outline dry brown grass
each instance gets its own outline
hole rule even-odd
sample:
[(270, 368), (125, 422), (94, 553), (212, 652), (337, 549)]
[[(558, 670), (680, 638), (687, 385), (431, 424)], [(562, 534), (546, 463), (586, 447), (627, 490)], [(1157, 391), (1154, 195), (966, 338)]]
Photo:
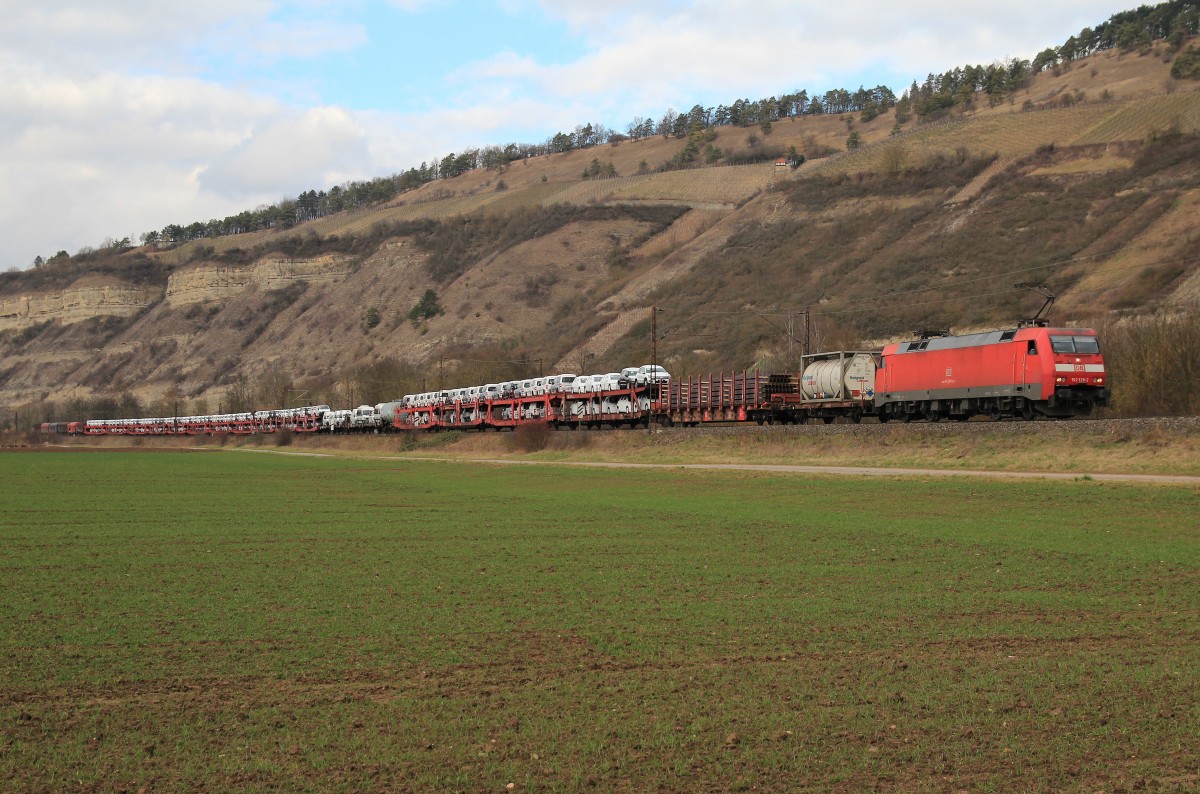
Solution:
[(1129, 140), (1140, 140), (1172, 130), (1186, 133), (1200, 128), (1200, 92), (1192, 91), (1144, 98), (1112, 105), (1112, 112), (1098, 119), (1096, 123), (1069, 142), (1078, 144), (1101, 143)]
[(213, 252), (219, 254), (235, 248), (250, 249), (285, 233), (279, 230), (264, 230), (245, 234), (191, 241), (175, 248), (155, 254), (160, 260), (175, 266), (183, 265), (197, 256), (202, 248), (211, 248)]
[(680, 218), (661, 234), (650, 239), (630, 254), (635, 257), (651, 258), (665, 255), (700, 236), (728, 213), (720, 210), (691, 210)]
[(1029, 174), (1037, 176), (1101, 173), (1106, 171), (1123, 170), (1130, 168), (1133, 164), (1132, 160), (1119, 156), (1107, 154), (1099, 154), (1098, 156), (1084, 157), (1058, 162), (1053, 165), (1032, 170)]
[[(1144, 295), (1135, 300), (1133, 288), (1145, 273), (1160, 270), (1163, 263), (1181, 259), (1180, 247), (1196, 233), (1195, 221), (1200, 215), (1200, 191), (1192, 190), (1171, 201), (1171, 206), (1139, 238), (1139, 244), (1122, 248), (1099, 264), (1084, 262), (1064, 272), (1082, 274), (1076, 282), (1061, 294), (1062, 306), (1070, 310), (1080, 311), (1089, 306), (1110, 305), (1133, 302), (1133, 306), (1147, 309), (1151, 300), (1159, 298), (1156, 294)], [(1170, 303), (1179, 304), (1194, 299), (1191, 291), (1182, 284), (1173, 295), (1165, 296)], [(1188, 263), (1185, 259), (1182, 266), (1194, 269), (1195, 262)], [(1097, 245), (1097, 253), (1107, 250), (1107, 246)]]
[(589, 180), (561, 190), (543, 199), (543, 204), (562, 202), (580, 204), (634, 201), (676, 202), (695, 205), (733, 205), (746, 199), (772, 182), (775, 177), (775, 167), (771, 163), (720, 168), (704, 168), (601, 180)]

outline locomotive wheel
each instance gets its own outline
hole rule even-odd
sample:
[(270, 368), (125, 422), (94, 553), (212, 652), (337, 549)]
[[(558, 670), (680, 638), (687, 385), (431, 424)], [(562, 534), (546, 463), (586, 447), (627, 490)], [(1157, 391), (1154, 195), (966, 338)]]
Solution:
[(1035, 410), (1032, 401), (1025, 399), (1020, 408), (1022, 418), (1027, 421), (1032, 421), (1035, 417)]

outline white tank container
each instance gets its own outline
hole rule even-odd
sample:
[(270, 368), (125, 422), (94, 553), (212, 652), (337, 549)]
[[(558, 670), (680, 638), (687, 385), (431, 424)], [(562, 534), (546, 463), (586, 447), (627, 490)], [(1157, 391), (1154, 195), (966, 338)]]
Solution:
[(874, 357), (867, 353), (846, 353), (831, 354), (827, 357), (813, 361), (806, 366), (801, 379), (803, 396), (807, 399), (847, 400), (864, 398), (874, 393), (876, 367)]

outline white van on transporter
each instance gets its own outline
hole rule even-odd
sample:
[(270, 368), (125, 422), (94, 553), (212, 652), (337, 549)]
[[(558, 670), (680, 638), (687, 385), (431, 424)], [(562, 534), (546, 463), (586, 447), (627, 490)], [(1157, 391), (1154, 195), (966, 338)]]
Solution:
[(545, 378), (545, 392), (549, 394), (570, 391), (570, 388), (577, 376), (574, 374), (559, 374), (557, 375), (549, 376)]

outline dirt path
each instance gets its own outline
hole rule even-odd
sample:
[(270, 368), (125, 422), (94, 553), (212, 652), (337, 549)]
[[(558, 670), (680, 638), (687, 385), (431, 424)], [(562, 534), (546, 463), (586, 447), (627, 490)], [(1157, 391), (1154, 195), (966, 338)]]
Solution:
[[(237, 448), (231, 451), (263, 453), (270, 454), (304, 457), (326, 458), (337, 457), (329, 453), (288, 451), (271, 449), (241, 448)], [(193, 449), (207, 449), (203, 447), (197, 447)]]
[(842, 476), (945, 476), (1061, 480), (1074, 480), (1087, 479), (1102, 482), (1176, 484), (1200, 486), (1200, 477), (1183, 475), (1112, 474), (1077, 472), (1035, 472), (906, 468), (817, 466), (794, 465), (643, 463), (520, 460), (514, 459), (461, 459), (414, 457), (389, 457), (388, 460), (415, 460), (437, 462), (465, 462), (501, 465), (552, 465), (606, 468), (714, 470), (721, 471), (752, 471), (801, 474), (818, 474)]
[[(778, 464), (646, 463), (587, 461), (554, 461), (518, 459), (429, 457), (421, 456), (368, 456), (374, 460), (455, 463), (476, 463), (493, 465), (564, 466), (621, 469), (669, 469), (758, 472), (844, 476), (1011, 478), (1029, 480), (1088, 480), (1100, 482), (1112, 482), (1200, 486), (1200, 476), (1151, 474), (1073, 472), (1039, 472), (992, 470), (887, 467), (815, 466)], [(338, 458), (347, 456), (326, 452), (308, 452), (253, 448), (235, 448), (228, 451), (317, 458)], [(222, 451), (212, 447), (191, 447), (196, 451)], [(130, 448), (126, 451), (157, 451), (143, 448)], [(63, 447), (72, 451), (88, 451), (75, 447)]]

